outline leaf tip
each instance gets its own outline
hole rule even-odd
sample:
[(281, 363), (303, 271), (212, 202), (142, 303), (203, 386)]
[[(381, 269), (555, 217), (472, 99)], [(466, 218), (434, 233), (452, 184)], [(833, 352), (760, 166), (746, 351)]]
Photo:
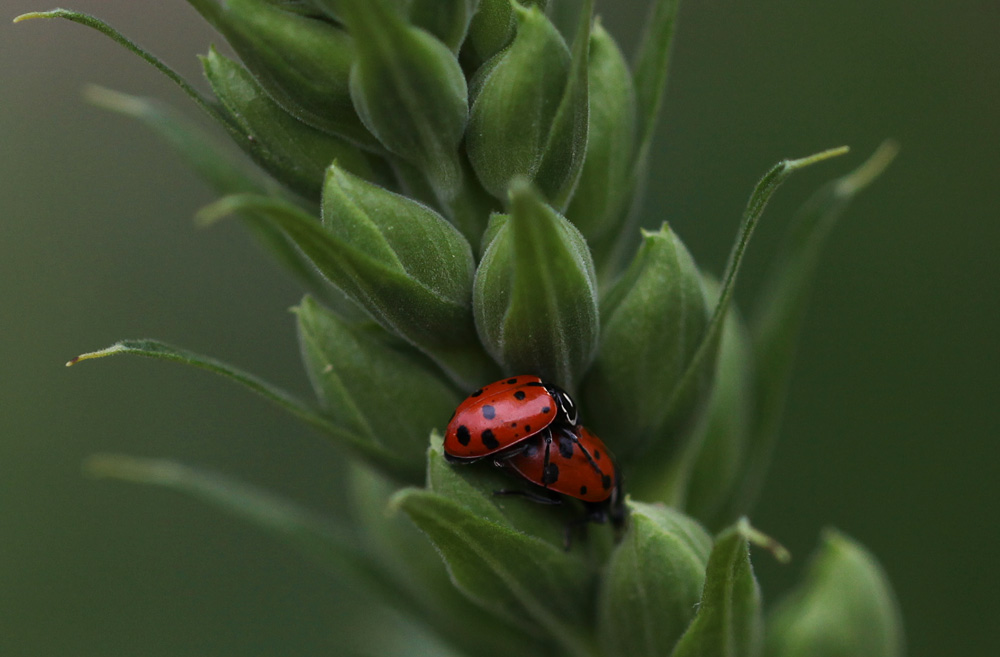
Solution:
[(808, 166), (829, 159), (847, 154), (850, 150), (849, 146), (844, 145), (839, 147), (828, 149), (802, 158), (785, 161), (785, 167), (789, 170), (794, 170)]
[(126, 348), (121, 343), (117, 343), (104, 349), (94, 351), (81, 354), (66, 362), (66, 367), (70, 367), (82, 361), (92, 359), (113, 355), (122, 351)]
[(175, 479), (181, 466), (175, 462), (157, 459), (138, 458), (120, 454), (98, 453), (87, 457), (81, 464), (82, 471), (87, 476), (97, 479), (112, 479), (135, 483), (163, 483)]
[(95, 84), (88, 84), (84, 86), (82, 95), (85, 101), (95, 106), (131, 116), (138, 116), (145, 107), (145, 103), (142, 99)]
[(228, 216), (235, 213), (239, 204), (238, 200), (231, 196), (226, 196), (202, 208), (195, 213), (194, 218), (195, 225), (201, 228), (206, 228), (211, 226)]
[(55, 16), (54, 11), (49, 11), (47, 12), (28, 12), (15, 17), (12, 21), (12, 23), (19, 23), (28, 20), (39, 18), (50, 18)]
[(899, 153), (900, 147), (898, 142), (893, 139), (887, 139), (878, 146), (873, 154), (856, 169), (839, 180), (836, 189), (837, 196), (850, 197), (866, 187), (883, 173)]
[(738, 531), (751, 543), (756, 546), (767, 550), (779, 563), (786, 564), (791, 561), (791, 553), (775, 539), (760, 531), (752, 526), (747, 518), (743, 515), (738, 522)]

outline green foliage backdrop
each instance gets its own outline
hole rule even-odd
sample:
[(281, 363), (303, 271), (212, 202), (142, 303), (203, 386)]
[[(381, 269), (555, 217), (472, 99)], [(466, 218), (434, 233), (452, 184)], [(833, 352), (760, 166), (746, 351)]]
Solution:
[[(298, 391), (308, 386), (297, 366), (293, 316), (285, 312), (300, 295), (233, 225), (200, 232), (189, 219), (210, 197), (193, 175), (138, 126), (83, 103), (83, 80), (184, 104), (180, 94), (111, 44), (74, 24), (0, 26), (0, 372), (0, 655), (264, 655), (329, 653), (328, 617), (351, 613), (318, 569), (246, 526), (167, 493), (85, 480), (80, 461), (97, 450), (170, 457), (235, 473), (321, 509), (335, 507), (336, 453), (261, 401), (198, 372), (123, 360), (65, 372), (66, 358), (125, 336), (156, 335), (244, 365)], [(789, 567), (755, 560), (765, 594), (774, 599), (800, 571), (823, 523), (832, 522), (879, 554), (900, 598), (912, 655), (991, 655), (1000, 638), (995, 625), (981, 620), (996, 606), (992, 583), (981, 573), (998, 541), (995, 465), (999, 456), (995, 374), (1000, 363), (1000, 273), (994, 252), (1000, 235), (996, 148), (1000, 142), (1000, 47), (994, 38), (1000, 7), (986, 0), (922, 6), (904, 2), (789, 3), (772, 1), (689, 3), (683, 7), (645, 214), (649, 228), (667, 218), (700, 262), (721, 265), (749, 190), (762, 171), (780, 158), (848, 142), (860, 157), (888, 135), (902, 143), (902, 155), (876, 186), (859, 198), (830, 242), (806, 323), (780, 450), (753, 523), (785, 543), (797, 558)], [(193, 78), (209, 31), (184, 3), (77, 1), (73, 8), (100, 14)], [(771, 206), (749, 255), (738, 296), (752, 289), (786, 217), (829, 172), (805, 171)], [(598, 2), (606, 26), (617, 35), (634, 34), (644, 1)], [(25, 0), (8, 0), (5, 16), (50, 7)], [(382, 618), (358, 618), (373, 628), (367, 651), (378, 655)]]

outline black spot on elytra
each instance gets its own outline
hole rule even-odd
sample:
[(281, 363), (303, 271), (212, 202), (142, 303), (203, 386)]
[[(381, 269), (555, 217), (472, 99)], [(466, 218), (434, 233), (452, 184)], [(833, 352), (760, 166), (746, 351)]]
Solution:
[(551, 407), (547, 406), (546, 406), (541, 409), (541, 413), (546, 414), (547, 414), (551, 411)]
[(595, 460), (600, 460), (601, 458), (601, 456), (600, 451), (595, 449), (593, 455)]
[(507, 384), (516, 384), (517, 382), (517, 378), (511, 378), (506, 381)]
[(540, 382), (529, 382), (524, 385), (528, 386), (539, 387), (544, 387), (545, 384), (544, 384)]
[(517, 422), (515, 421), (516, 422), (511, 422), (510, 425), (512, 428), (517, 426)]
[(469, 397), (476, 397), (480, 396), (483, 392), (483, 391), (482, 387), (469, 395)]
[(558, 440), (558, 447), (560, 455), (569, 460), (573, 456), (574, 448), (572, 440), (564, 436), (560, 436)]
[(531, 430), (531, 425), (525, 423), (524, 428), (526, 432), (530, 432)]
[(542, 481), (543, 485), (549, 485), (558, 481), (559, 475), (559, 468), (557, 464), (553, 463), (549, 463), (545, 468), (542, 477)]
[(520, 400), (524, 400), (526, 396), (526, 394), (523, 390), (519, 390), (514, 393), (514, 398), (520, 401)]
[(484, 405), (482, 408), (482, 414), (486, 419), (491, 420), (495, 418), (495, 410), (494, 406), (490, 405)]
[(606, 490), (611, 488), (612, 481), (610, 475), (602, 475), (602, 487)]
[(587, 486), (584, 485), (580, 487), (579, 492), (581, 496), (586, 495), (587, 493)]
[(458, 440), (461, 445), (466, 446), (469, 444), (471, 436), (468, 428), (464, 425), (460, 425), (456, 431), (456, 436)]
[(481, 434), (481, 439), (485, 447), (492, 450), (498, 448), (500, 444), (493, 434), (492, 430), (486, 429)]

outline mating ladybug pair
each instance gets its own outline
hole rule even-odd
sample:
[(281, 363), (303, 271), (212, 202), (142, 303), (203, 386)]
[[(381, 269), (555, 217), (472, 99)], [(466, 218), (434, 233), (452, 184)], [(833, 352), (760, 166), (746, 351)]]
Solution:
[(560, 504), (562, 499), (552, 493), (565, 495), (582, 500), (586, 508), (585, 516), (567, 527), (566, 542), (568, 548), (573, 528), (585, 522), (604, 522), (609, 519), (619, 528), (624, 518), (622, 503), (620, 474), (612, 456), (598, 437), (579, 424), (576, 405), (565, 391), (534, 376), (516, 376), (493, 383), (474, 392), (458, 406), (449, 423), (444, 438), (445, 457), (452, 463), (471, 463), (490, 456), (496, 466), (516, 474), (548, 491), (546, 495), (524, 491), (497, 490), (497, 494), (520, 495), (541, 503)]

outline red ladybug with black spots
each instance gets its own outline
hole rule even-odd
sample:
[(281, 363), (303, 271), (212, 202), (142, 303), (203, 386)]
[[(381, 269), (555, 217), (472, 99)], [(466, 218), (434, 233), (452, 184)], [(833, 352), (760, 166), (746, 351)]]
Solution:
[[(584, 503), (585, 513), (566, 527), (565, 544), (568, 550), (573, 530), (588, 522), (603, 523), (609, 520), (617, 530), (624, 524), (624, 511), (620, 472), (612, 456), (602, 441), (582, 425), (572, 426), (554, 424), (543, 432), (495, 459), (496, 466), (517, 474), (547, 491), (579, 499)], [(522, 496), (545, 504), (558, 504), (562, 502), (559, 497), (515, 490), (501, 490), (498, 494)]]
[(602, 441), (579, 423), (576, 405), (565, 391), (534, 376), (522, 375), (495, 382), (474, 392), (458, 406), (445, 432), (444, 449), (446, 458), (452, 463), (469, 463), (491, 456), (495, 465), (544, 489), (544, 493), (519, 490), (501, 490), (496, 494), (521, 496), (546, 504), (561, 504), (560, 494), (582, 500), (586, 510), (584, 515), (567, 526), (565, 543), (568, 550), (573, 529), (588, 522), (604, 522), (610, 519), (617, 529), (625, 522), (620, 473), (613, 458)]
[(444, 453), (451, 462), (470, 462), (502, 452), (540, 433), (554, 423), (569, 426), (577, 425), (576, 405), (568, 394), (557, 386), (545, 383), (537, 376), (522, 375), (508, 378), (488, 385), (474, 392), (458, 406), (447, 427), (444, 439)]

